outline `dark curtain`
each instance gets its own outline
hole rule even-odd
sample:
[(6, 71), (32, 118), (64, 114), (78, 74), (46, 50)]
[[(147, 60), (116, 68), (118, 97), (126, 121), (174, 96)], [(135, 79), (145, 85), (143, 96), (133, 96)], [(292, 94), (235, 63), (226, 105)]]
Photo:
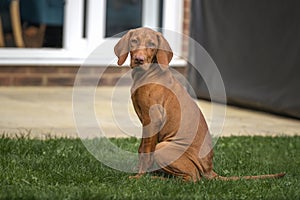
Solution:
[[(293, 117), (300, 118), (300, 1), (296, 0), (193, 0), (191, 8), (191, 37), (201, 44), (210, 55), (216, 64), (220, 72), (224, 82), (227, 98), (227, 103), (275, 113)], [(196, 93), (198, 98), (211, 99), (207, 89), (207, 85), (213, 84), (213, 78), (208, 81), (204, 82), (202, 76), (195, 71), (193, 67), (189, 66), (188, 78)], [(197, 50), (192, 44), (190, 47), (190, 60), (201, 65), (201, 61), (197, 55)], [(199, 66), (204, 68), (207, 66)]]

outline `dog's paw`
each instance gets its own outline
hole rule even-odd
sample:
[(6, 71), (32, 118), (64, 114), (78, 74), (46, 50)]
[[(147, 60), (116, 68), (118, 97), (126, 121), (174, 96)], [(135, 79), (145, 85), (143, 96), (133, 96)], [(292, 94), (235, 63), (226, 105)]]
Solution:
[(138, 175), (130, 176), (129, 175), (129, 179), (138, 179), (142, 177), (144, 175), (142, 174), (136, 174)]

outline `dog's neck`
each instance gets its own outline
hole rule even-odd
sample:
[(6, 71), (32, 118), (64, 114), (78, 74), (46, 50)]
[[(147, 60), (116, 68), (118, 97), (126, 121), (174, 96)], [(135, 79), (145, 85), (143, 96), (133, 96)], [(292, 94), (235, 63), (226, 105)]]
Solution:
[(140, 66), (134, 67), (132, 70), (132, 78), (134, 82), (138, 81), (142, 79), (150, 79), (155, 77), (159, 77), (160, 75), (160, 74), (164, 73), (164, 69), (163, 71), (159, 64), (155, 63), (151, 63), (151, 64)]
[(159, 65), (158, 63), (153, 63), (148, 65), (136, 67), (133, 68), (131, 73), (133, 81), (132, 90), (132, 92), (136, 90), (137, 88), (147, 84), (160, 84), (168, 87), (174, 80), (173, 76), (171, 72), (168, 68), (164, 68)]

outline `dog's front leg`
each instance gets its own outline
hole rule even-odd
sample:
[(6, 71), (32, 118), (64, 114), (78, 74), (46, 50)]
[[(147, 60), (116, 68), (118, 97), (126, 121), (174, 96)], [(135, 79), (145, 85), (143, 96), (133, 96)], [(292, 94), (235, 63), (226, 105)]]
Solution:
[(141, 143), (138, 150), (139, 156), (139, 161), (138, 170), (139, 168), (138, 174), (133, 178), (138, 178), (147, 172), (152, 166), (154, 162), (153, 153), (154, 155), (155, 148), (158, 141), (158, 132), (160, 131), (161, 123), (157, 121), (153, 120), (152, 120), (150, 124), (143, 126), (143, 137), (141, 141)]
[(164, 124), (164, 110), (162, 106), (154, 103), (149, 99), (141, 98), (144, 96), (149, 96), (147, 95), (143, 95), (139, 96), (140, 93), (136, 92), (132, 97), (134, 107), (137, 114), (143, 126), (142, 137), (141, 143), (138, 150), (139, 156), (138, 174), (132, 178), (138, 178), (145, 173), (152, 167), (154, 160), (153, 156), (158, 139), (158, 135), (161, 129)]
[(130, 178), (139, 178), (143, 175), (148, 171), (148, 169), (152, 167), (154, 161), (153, 159), (153, 155), (157, 141), (157, 135), (154, 135), (154, 136), (147, 138), (142, 138), (142, 140), (138, 151), (139, 155), (138, 173), (134, 176), (130, 176)]
[(153, 164), (153, 155), (157, 141), (157, 137), (155, 134), (154, 136), (147, 138), (142, 138), (142, 140), (139, 149), (139, 174), (144, 174)]

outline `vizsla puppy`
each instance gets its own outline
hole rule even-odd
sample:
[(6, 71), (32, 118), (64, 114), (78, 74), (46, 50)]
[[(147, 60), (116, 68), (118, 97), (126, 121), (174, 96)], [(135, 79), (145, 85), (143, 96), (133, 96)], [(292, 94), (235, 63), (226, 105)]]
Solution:
[(185, 180), (197, 181), (203, 177), (210, 179), (234, 180), (242, 178), (248, 179), (283, 177), (285, 173), (268, 175), (239, 177), (222, 177), (213, 171), (213, 152), (210, 134), (205, 120), (200, 110), (196, 104), (179, 82), (173, 76), (168, 67), (173, 55), (172, 51), (168, 43), (161, 33), (152, 30), (148, 28), (138, 28), (127, 32), (116, 45), (114, 49), (115, 53), (118, 58), (118, 65), (122, 65), (130, 52), (130, 64), (132, 71), (133, 85), (131, 89), (133, 105), (138, 116), (143, 126), (143, 135), (139, 149), (139, 169), (138, 174), (133, 177), (137, 178), (149, 171), (154, 170), (156, 166), (168, 174), (181, 177)]

